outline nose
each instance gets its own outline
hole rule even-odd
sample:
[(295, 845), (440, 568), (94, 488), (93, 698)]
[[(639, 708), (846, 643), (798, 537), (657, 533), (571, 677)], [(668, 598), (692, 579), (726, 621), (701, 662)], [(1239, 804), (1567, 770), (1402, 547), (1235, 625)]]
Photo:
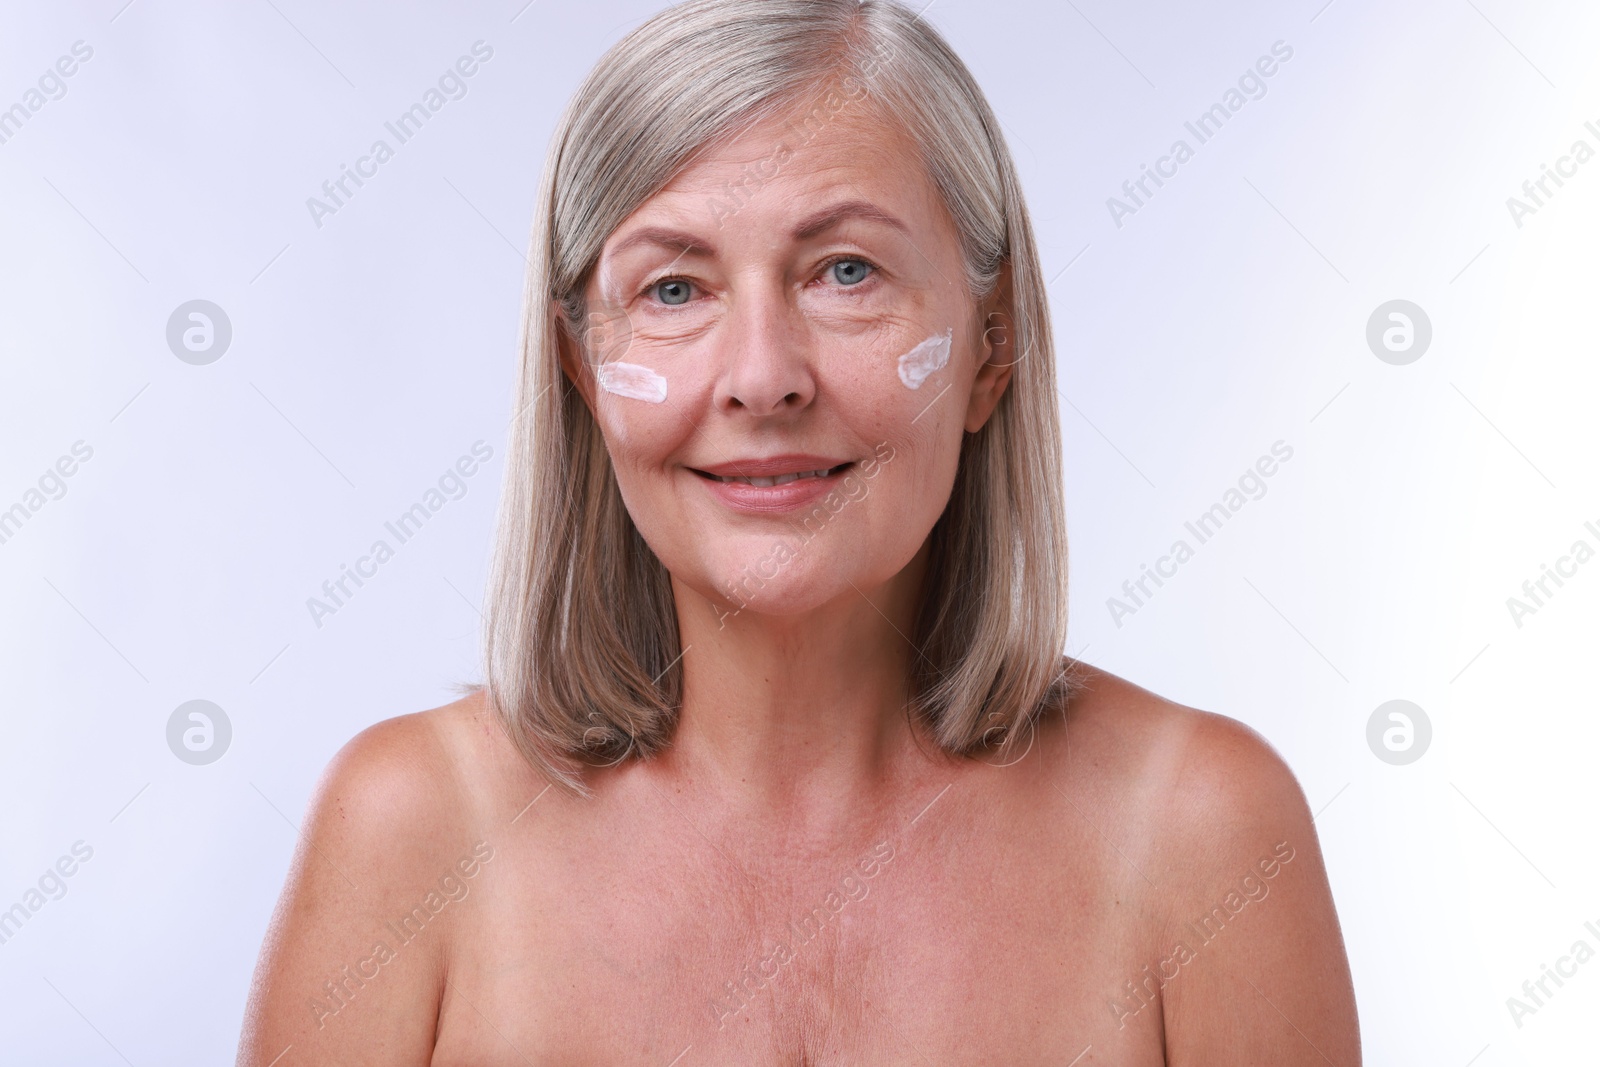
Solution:
[(742, 412), (761, 417), (796, 413), (808, 407), (817, 392), (812, 367), (811, 339), (798, 310), (790, 306), (780, 292), (752, 294), (735, 306), (729, 319), (724, 321), (721, 340), (725, 356), (715, 398), (718, 408), (726, 412)]

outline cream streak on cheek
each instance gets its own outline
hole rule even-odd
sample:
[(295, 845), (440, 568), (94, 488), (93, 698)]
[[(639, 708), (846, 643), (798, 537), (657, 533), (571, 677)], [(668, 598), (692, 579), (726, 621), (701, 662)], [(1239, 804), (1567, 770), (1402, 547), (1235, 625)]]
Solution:
[(667, 382), (665, 378), (646, 367), (623, 362), (612, 362), (598, 366), (597, 377), (600, 387), (611, 394), (654, 403), (663, 403), (667, 396)]
[(900, 379), (905, 386), (914, 390), (918, 389), (929, 376), (946, 366), (949, 359), (953, 335), (953, 327), (941, 335), (936, 334), (917, 345), (898, 359), (898, 371)]

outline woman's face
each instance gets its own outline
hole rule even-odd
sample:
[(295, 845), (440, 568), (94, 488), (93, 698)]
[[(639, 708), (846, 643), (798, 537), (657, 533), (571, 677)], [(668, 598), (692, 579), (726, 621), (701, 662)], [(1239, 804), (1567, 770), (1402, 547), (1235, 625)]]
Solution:
[(1009, 378), (1009, 321), (975, 305), (968, 291), (955, 227), (909, 140), (834, 98), (755, 128), (702, 157), (626, 219), (607, 240), (587, 290), (591, 324), (585, 367), (566, 349), (562, 359), (599, 420), (626, 506), (642, 535), (673, 576), (682, 607), (686, 590), (704, 597), (722, 626), (744, 617), (797, 615), (884, 584), (911, 563), (950, 498), (963, 432), (979, 429), (989, 416)]

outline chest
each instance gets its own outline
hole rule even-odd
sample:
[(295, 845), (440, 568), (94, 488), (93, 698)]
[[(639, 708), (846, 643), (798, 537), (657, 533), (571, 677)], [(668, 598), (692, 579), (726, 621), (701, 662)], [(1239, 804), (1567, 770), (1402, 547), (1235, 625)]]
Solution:
[(1024, 841), (941, 826), (816, 852), (653, 835), (557, 850), (504, 848), (495, 881), (484, 880), (451, 948), (451, 980), (440, 1014), (435, 1064), (717, 1064), (1072, 1063), (1088, 1046), (1099, 1044), (1094, 1063), (1160, 1064), (1159, 1042), (1143, 1027), (1117, 1028), (1105, 1002), (1140, 968), (1142, 919), (1136, 906), (1116, 890), (1121, 876), (1066, 841)]

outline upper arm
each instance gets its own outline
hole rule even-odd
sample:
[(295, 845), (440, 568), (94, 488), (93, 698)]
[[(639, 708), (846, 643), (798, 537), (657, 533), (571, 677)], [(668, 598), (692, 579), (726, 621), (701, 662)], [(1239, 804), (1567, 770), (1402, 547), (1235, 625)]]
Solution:
[[(267, 1067), (291, 1045), (295, 1052), (284, 1064), (427, 1064), (431, 1058), (443, 979), (444, 950), (450, 915), (431, 921), (428, 898), (440, 876), (471, 843), (453, 824), (449, 773), (427, 744), (431, 729), (419, 715), (379, 722), (347, 743), (325, 769), (311, 802), (284, 887), (265, 938), (251, 990), (237, 1063), (242, 1067)], [(396, 924), (420, 906), (429, 923)]]
[(1168, 1062), (1176, 1067), (1227, 1062), (1354, 1067), (1360, 1063), (1359, 1036), (1351, 978), (1323, 860), (1308, 807), (1289, 769), (1267, 743), (1245, 726), (1219, 716), (1201, 715), (1189, 737), (1172, 791), (1170, 831), (1163, 849), (1167, 888), (1161, 944), (1169, 947), (1160, 965)]

